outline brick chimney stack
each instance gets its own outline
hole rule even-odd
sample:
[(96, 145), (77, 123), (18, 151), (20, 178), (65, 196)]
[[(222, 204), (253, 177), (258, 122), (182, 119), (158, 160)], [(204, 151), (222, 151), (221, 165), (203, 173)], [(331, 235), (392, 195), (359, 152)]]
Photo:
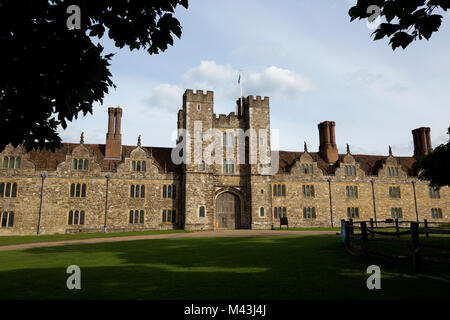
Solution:
[(110, 159), (121, 159), (121, 127), (122, 109), (118, 107), (119, 108), (113, 108), (109, 107), (108, 110), (108, 131), (106, 137), (105, 158)]
[(320, 144), (319, 151), (323, 159), (329, 164), (335, 163), (338, 159), (338, 151), (335, 138), (335, 121), (326, 121), (318, 124), (319, 132)]
[(422, 127), (414, 130), (412, 130), (414, 145), (414, 156), (417, 160), (432, 152), (433, 151), (431, 143), (430, 132), (430, 128), (428, 127)]

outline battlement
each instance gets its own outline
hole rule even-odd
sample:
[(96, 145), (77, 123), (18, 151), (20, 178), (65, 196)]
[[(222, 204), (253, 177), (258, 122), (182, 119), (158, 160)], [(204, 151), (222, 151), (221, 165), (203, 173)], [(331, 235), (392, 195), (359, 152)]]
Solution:
[(183, 103), (188, 102), (206, 102), (213, 103), (214, 97), (214, 92), (212, 91), (208, 91), (205, 93), (201, 90), (196, 90), (196, 93), (195, 91), (191, 89), (187, 89), (183, 95)]
[(222, 114), (217, 115), (215, 114), (213, 115), (214, 123), (214, 127), (217, 128), (225, 127), (228, 128), (239, 128), (240, 126), (240, 121), (241, 119), (234, 113), (236, 112), (232, 112), (228, 115)]
[[(269, 97), (265, 96), (263, 99), (261, 96), (257, 96), (255, 97), (252, 95), (247, 96), (249, 97), (244, 97), (243, 100), (243, 105), (246, 107), (258, 107), (269, 108), (270, 103), (269, 99), (270, 101)], [(238, 99), (237, 103), (240, 103), (240, 100)]]

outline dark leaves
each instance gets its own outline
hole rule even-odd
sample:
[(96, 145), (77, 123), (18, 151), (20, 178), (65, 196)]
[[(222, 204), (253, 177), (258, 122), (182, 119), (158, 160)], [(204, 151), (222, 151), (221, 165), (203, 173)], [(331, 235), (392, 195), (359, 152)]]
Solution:
[[(91, 37), (103, 37), (106, 29), (117, 47), (121, 48), (127, 46), (131, 49), (149, 48), (148, 53), (156, 54), (166, 50), (168, 46), (173, 44), (173, 35), (179, 38), (181, 34), (181, 27), (178, 20), (171, 15), (179, 4), (187, 9), (188, 0), (169, 0), (139, 1), (117, 0), (113, 1), (101, 0), (51, 0), (27, 0), (25, 1), (2, 1), (0, 8), (0, 45), (1, 49), (0, 96), (0, 126), (4, 134), (0, 135), (0, 150), (10, 143), (16, 146), (23, 142), (28, 149), (45, 147), (52, 149), (60, 146), (61, 140), (56, 131), (59, 124), (65, 129), (68, 123), (82, 114), (92, 113), (92, 105), (97, 102), (102, 102), (110, 87), (114, 87), (109, 70), (110, 62), (113, 54), (105, 54), (102, 47), (93, 43)], [(70, 16), (66, 12), (68, 5), (78, 5), (81, 10), (81, 30), (67, 30), (66, 20)]]
[(400, 31), (401, 32), (396, 32), (392, 37), (389, 42), (394, 50), (398, 47), (402, 47), (404, 49), (414, 40), (414, 36), (408, 34), (408, 33)]
[(382, 23), (378, 29), (373, 32), (374, 40), (379, 40), (386, 37), (390, 39), (389, 43), (394, 50), (399, 47), (405, 48), (415, 40), (424, 38), (428, 40), (434, 32), (438, 31), (442, 23), (442, 15), (432, 13), (435, 9), (441, 9), (445, 11), (450, 9), (450, 0), (375, 0), (358, 0), (357, 4), (348, 11), (352, 21), (356, 19), (366, 19), (372, 15), (372, 13), (367, 13), (367, 9), (372, 5), (377, 5), (380, 9), (380, 16), (385, 19), (386, 23)]
[(430, 181), (430, 185), (435, 188), (445, 186), (450, 186), (450, 141), (445, 145), (443, 144), (437, 147), (436, 147), (434, 151), (423, 158), (419, 162), (419, 169), (420, 167), (419, 178), (421, 179)]

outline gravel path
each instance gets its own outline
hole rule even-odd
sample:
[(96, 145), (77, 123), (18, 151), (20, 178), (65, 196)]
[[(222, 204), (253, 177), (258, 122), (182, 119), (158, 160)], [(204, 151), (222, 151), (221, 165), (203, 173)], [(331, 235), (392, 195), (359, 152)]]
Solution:
[(19, 244), (0, 246), (0, 251), (19, 250), (25, 249), (62, 246), (88, 244), (100, 243), (119, 242), (140, 240), (157, 239), (190, 238), (226, 237), (262, 237), (285, 236), (299, 236), (322, 235), (335, 235), (338, 231), (290, 231), (286, 230), (281, 231), (273, 230), (221, 230), (217, 231), (208, 231), (185, 233), (173, 233), (149, 235), (98, 238), (72, 240), (68, 240), (32, 243)]

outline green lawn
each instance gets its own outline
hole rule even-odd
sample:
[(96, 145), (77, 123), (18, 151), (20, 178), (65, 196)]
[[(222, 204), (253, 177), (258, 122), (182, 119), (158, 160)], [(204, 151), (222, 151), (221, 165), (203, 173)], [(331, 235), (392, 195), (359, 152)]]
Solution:
[[(347, 254), (338, 235), (326, 236), (245, 238), (191, 238), (144, 240), (124, 242), (41, 248), (0, 252), (0, 299), (420, 299), (450, 299), (450, 268), (427, 267), (420, 273), (412, 274), (409, 263), (395, 263), (371, 257), (368, 261)], [(382, 272), (381, 290), (367, 290), (366, 285), (366, 268), (373, 263), (379, 265)], [(78, 265), (82, 269), (82, 290), (67, 290), (66, 285), (68, 265)]]
[(174, 229), (176, 230), (151, 230), (147, 231), (127, 232), (103, 233), (91, 233), (69, 234), (51, 235), (47, 235), (19, 236), (0, 236), (0, 246), (10, 245), (15, 244), (19, 244), (41, 242), (47, 242), (65, 240), (73, 240), (95, 238), (115, 237), (132, 236), (140, 235), (161, 234), (174, 233), (189, 232), (184, 230)]
[(281, 230), (294, 231), (333, 231), (340, 232), (341, 228), (321, 227), (303, 227), (291, 228), (287, 229), (286, 226), (282, 226), (282, 228), (274, 228), (273, 230), (277, 231)]

